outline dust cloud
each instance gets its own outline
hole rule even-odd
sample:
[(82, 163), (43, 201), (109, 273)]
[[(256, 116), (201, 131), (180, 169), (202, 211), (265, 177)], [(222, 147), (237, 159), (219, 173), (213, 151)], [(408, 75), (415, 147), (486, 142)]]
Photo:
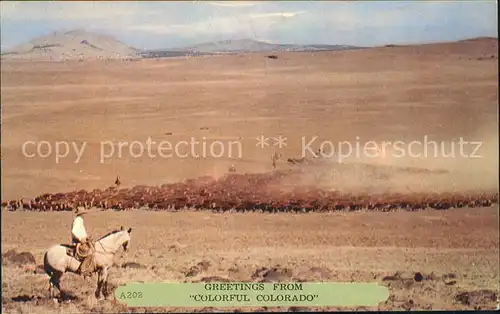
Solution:
[(498, 192), (499, 171), (498, 132), (491, 128), (485, 128), (474, 133), (468, 140), (461, 152), (458, 143), (459, 139), (438, 143), (438, 149), (434, 151), (432, 146), (428, 146), (426, 155), (423, 148), (412, 150), (412, 156), (398, 154), (389, 146), (374, 158), (370, 158), (366, 156), (354, 156), (340, 161), (334, 156), (330, 158), (323, 158), (311, 159), (300, 167), (298, 174), (283, 180), (284, 188), (302, 186), (312, 187), (327, 190), (355, 194), (385, 194), (437, 193)]

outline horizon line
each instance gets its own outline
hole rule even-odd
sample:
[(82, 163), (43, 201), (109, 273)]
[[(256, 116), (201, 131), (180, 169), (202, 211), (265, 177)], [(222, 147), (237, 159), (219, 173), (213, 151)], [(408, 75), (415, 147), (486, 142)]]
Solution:
[(405, 42), (391, 42), (374, 45), (351, 45), (339, 43), (308, 43), (301, 44), (269, 41), (254, 39), (248, 37), (244, 37), (232, 39), (221, 39), (210, 41), (199, 42), (196, 44), (187, 45), (182, 47), (160, 48), (153, 48), (141, 47), (141, 48), (128, 44), (125, 40), (117, 39), (115, 35), (111, 35), (104, 32), (89, 31), (83, 28), (74, 28), (69, 30), (61, 29), (46, 33), (46, 34), (34, 37), (24, 43), (16, 44), (10, 47), (0, 47), (1, 54), (7, 53), (11, 50), (19, 46), (25, 45), (36, 39), (50, 35), (63, 34), (80, 31), (99, 36), (107, 36), (118, 42), (122, 43), (129, 47), (139, 51), (176, 51), (205, 44), (216, 43), (227, 41), (252, 41), (265, 44), (276, 45), (303, 46), (313, 46), (317, 45), (332, 46), (344, 46), (356, 48), (372, 48), (383, 47), (389, 45), (406, 46), (444, 43), (449, 43), (481, 39), (491, 39), (498, 40), (498, 36), (482, 35), (471, 37), (464, 37), (460, 39), (448, 40), (411, 41)]

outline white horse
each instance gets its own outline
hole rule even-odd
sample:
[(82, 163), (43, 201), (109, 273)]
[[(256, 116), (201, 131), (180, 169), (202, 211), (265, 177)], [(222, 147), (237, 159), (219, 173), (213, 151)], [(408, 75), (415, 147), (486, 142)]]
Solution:
[[(97, 288), (95, 292), (96, 299), (100, 299), (101, 293), (106, 299), (109, 294), (107, 287), (108, 270), (113, 264), (115, 256), (121, 246), (126, 253), (131, 239), (130, 235), (132, 228), (124, 230), (123, 225), (120, 230), (116, 230), (109, 233), (98, 240), (94, 243), (95, 251), (95, 270), (98, 274)], [(65, 272), (71, 272), (76, 273), (81, 263), (75, 258), (67, 254), (68, 245), (60, 244), (51, 247), (44, 255), (44, 270), (50, 276), (49, 281), (49, 293), (51, 298), (54, 298), (54, 285), (59, 291), (61, 296), (65, 295), (60, 286), (61, 278)]]

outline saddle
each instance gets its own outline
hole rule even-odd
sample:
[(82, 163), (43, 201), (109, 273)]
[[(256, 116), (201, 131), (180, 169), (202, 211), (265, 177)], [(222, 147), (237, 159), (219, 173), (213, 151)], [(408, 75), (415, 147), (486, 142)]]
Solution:
[(89, 276), (95, 271), (95, 261), (94, 257), (95, 249), (93, 241), (89, 240), (88, 241), (80, 243), (69, 245), (65, 245), (67, 249), (66, 250), (67, 254), (81, 262), (79, 269), (79, 273), (83, 275), (84, 277)]

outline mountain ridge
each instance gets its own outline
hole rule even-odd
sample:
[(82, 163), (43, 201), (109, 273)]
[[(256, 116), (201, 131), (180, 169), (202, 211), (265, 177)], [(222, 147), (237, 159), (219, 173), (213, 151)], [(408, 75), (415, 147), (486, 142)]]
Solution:
[(129, 46), (108, 35), (99, 34), (79, 29), (65, 31), (58, 31), (35, 38), (23, 44), (18, 45), (6, 52), (2, 52), (2, 58), (17, 59), (36, 59), (59, 60), (86, 59), (135, 59), (140, 58), (138, 49)]
[[(40, 59), (55, 60), (115, 59), (128, 60), (135, 60), (143, 58), (155, 58), (185, 56), (250, 53), (306, 52), (364, 49), (369, 47), (332, 44), (290, 44), (274, 43), (247, 38), (237, 39), (229, 39), (211, 42), (205, 42), (185, 47), (160, 49), (137, 49), (118, 40), (112, 36), (90, 32), (82, 29), (74, 29), (66, 31), (57, 31), (33, 39), (23, 44), (14, 47), (8, 51), (2, 52), (1, 59), (23, 59), (36, 60)], [(482, 40), (499, 40), (494, 37), (465, 38), (456, 42), (466, 42)], [(389, 46), (402, 46), (400, 45), (385, 45)]]
[(297, 52), (314, 51), (327, 51), (336, 50), (361, 49), (365, 47), (342, 45), (314, 44), (305, 45), (272, 43), (245, 38), (243, 39), (234, 39), (211, 42), (206, 42), (186, 47), (167, 49), (152, 49), (141, 52), (141, 55), (146, 58), (151, 57), (160, 57), (172, 55), (182, 56), (183, 55), (199, 55), (222, 54), (240, 53), (277, 52), (293, 51)]

